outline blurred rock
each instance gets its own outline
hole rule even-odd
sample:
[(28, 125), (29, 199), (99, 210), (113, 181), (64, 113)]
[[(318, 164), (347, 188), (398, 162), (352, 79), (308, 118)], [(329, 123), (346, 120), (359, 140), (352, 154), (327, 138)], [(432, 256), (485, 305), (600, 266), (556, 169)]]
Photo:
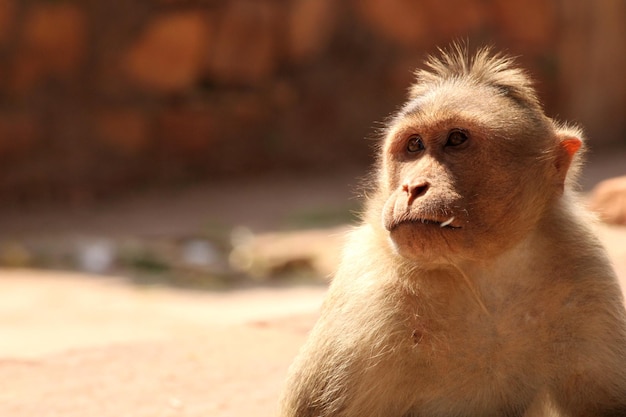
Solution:
[(202, 69), (202, 65), (210, 35), (208, 25), (203, 13), (194, 11), (159, 16), (150, 22), (135, 43), (131, 45), (127, 53), (125, 66), (128, 76), (142, 87), (159, 92), (170, 92), (183, 90), (189, 88), (197, 81)]
[(497, 0), (493, 2), (494, 20), (500, 28), (500, 33), (517, 47), (523, 48), (527, 50), (544, 50), (548, 48), (552, 45), (557, 34), (557, 28), (554, 23), (557, 16), (557, 7), (556, 2), (540, 0), (517, 1), (503, 0)]
[(24, 25), (21, 30), (20, 45), (14, 67), (12, 87), (18, 91), (28, 90), (36, 85), (44, 79), (51, 77), (66, 79), (77, 75), (86, 57), (87, 26), (84, 14), (80, 8), (73, 4), (64, 2), (58, 3), (46, 3), (33, 3), (28, 11)]
[(251, 243), (254, 239), (254, 235), (252, 231), (248, 227), (242, 226), (238, 226), (233, 228), (230, 234), (230, 242), (233, 247), (237, 247), (247, 245)]
[(212, 181), (218, 178), (275, 173), (315, 173), (348, 168), (365, 170), (372, 161), (372, 142), (387, 116), (404, 100), (415, 69), (426, 55), (456, 39), (467, 39), (473, 49), (487, 43), (518, 58), (519, 63), (532, 75), (548, 114), (582, 124), (593, 150), (623, 143), (626, 136), (626, 77), (626, 2), (617, 0), (578, 0), (547, 2), (539, 0), (387, 0), (216, 0), (86, 1), (0, 0), (0, 155), (4, 171), (0, 181), (0, 199), (14, 205), (54, 201), (73, 205), (129, 192), (140, 186), (166, 186), (174, 183)]
[(96, 127), (98, 136), (102, 141), (121, 154), (126, 155), (132, 155), (136, 154), (145, 148), (149, 141), (149, 124), (145, 115), (139, 110), (130, 108), (112, 109), (100, 111), (96, 116)]
[(329, 41), (333, 33), (336, 20), (337, 9), (336, 4), (333, 0), (295, 0), (291, 6), (288, 23), (288, 30), (289, 54), (292, 59), (297, 62), (304, 60), (312, 59), (324, 49)]
[(286, 276), (293, 278), (303, 274), (328, 279), (336, 269), (339, 261), (341, 250), (348, 227), (342, 226), (335, 228), (259, 234), (241, 240), (237, 239), (240, 243), (234, 247), (229, 258), (232, 267), (260, 280)]
[(33, 259), (33, 257), (31, 253), (22, 243), (14, 241), (0, 244), (0, 265), (7, 267), (25, 267), (30, 266)]
[(596, 144), (624, 144), (626, 135), (626, 80), (623, 73), (626, 66), (626, 2), (617, 0), (588, 1), (584, 0), (570, 0), (560, 8), (559, 42), (557, 52), (559, 74), (556, 80), (559, 88), (559, 115), (566, 120), (575, 120), (582, 124), (588, 137)]
[(626, 176), (622, 176), (603, 181), (596, 186), (592, 191), (589, 202), (590, 209), (596, 212), (604, 222), (611, 224), (626, 225)]
[(278, 47), (278, 37), (281, 19), (277, 3), (261, 0), (233, 0), (227, 2), (219, 20), (214, 46), (208, 58), (208, 72), (211, 78), (220, 83), (250, 84), (258, 82), (272, 75), (277, 65)]
[(214, 115), (212, 110), (209, 106), (204, 105), (200, 106), (179, 107), (168, 109), (164, 109), (162, 113), (157, 116), (157, 137), (160, 141), (163, 147), (163, 151), (171, 155), (193, 155), (200, 156), (198, 152), (207, 150), (209, 146), (216, 138), (214, 133), (215, 127)]
[(0, 158), (13, 158), (30, 153), (39, 142), (40, 138), (40, 133), (36, 121), (31, 115), (24, 113), (0, 113)]
[(470, 34), (484, 30), (483, 28), (487, 26), (491, 17), (490, 12), (490, 4), (481, 0), (449, 0), (444, 2), (436, 0), (424, 1), (424, 7), (427, 11), (430, 20), (437, 23), (433, 27), (433, 32), (436, 33), (438, 38), (446, 41), (457, 38), (462, 39)]
[(182, 244), (181, 251), (181, 257), (184, 264), (199, 267), (207, 267), (219, 261), (220, 258), (219, 253), (215, 246), (206, 240), (195, 239), (187, 241)]
[(116, 250), (114, 244), (107, 240), (100, 239), (96, 240), (85, 240), (80, 243), (77, 251), (78, 265), (80, 269), (87, 272), (100, 274), (109, 271), (115, 263), (116, 257)]
[(4, 46), (10, 39), (11, 33), (14, 27), (16, 15), (16, 9), (15, 0), (0, 0), (0, 45)]
[(408, 47), (414, 47), (428, 43), (429, 36), (431, 32), (432, 26), (436, 26), (437, 22), (431, 22), (427, 15), (423, 3), (412, 0), (390, 0), (386, 1), (374, 0), (353, 0), (352, 3), (365, 21), (377, 32), (389, 39), (395, 42)]

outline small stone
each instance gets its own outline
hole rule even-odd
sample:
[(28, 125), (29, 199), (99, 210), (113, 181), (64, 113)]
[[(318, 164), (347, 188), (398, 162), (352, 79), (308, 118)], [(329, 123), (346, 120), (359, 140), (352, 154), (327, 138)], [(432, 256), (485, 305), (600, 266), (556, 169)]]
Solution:
[(93, 240), (82, 243), (79, 247), (78, 252), (78, 262), (81, 269), (91, 273), (104, 273), (112, 267), (116, 257), (114, 245), (107, 240)]
[(192, 241), (185, 242), (182, 247), (182, 256), (183, 262), (191, 266), (206, 267), (216, 263), (219, 259), (218, 251), (210, 242), (203, 240), (190, 240)]

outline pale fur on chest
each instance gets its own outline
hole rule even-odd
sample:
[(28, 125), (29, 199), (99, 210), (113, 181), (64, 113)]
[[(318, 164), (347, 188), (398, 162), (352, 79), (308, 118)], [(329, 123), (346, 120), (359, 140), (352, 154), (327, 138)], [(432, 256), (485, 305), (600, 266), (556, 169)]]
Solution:
[[(433, 298), (433, 291), (399, 294), (394, 317), (388, 316), (389, 321), (375, 316), (375, 312), (363, 326), (371, 326), (369, 334), (372, 339), (364, 353), (365, 369), (387, 384), (397, 383), (399, 387), (411, 387), (412, 402), (423, 410), (455, 407), (454, 401), (462, 408), (470, 402), (478, 401), (484, 404), (478, 408), (495, 406), (501, 401), (510, 404), (515, 398), (530, 397), (547, 376), (541, 374), (550, 368), (553, 356), (538, 352), (537, 335), (542, 333), (546, 345), (551, 345), (551, 320), (546, 320), (546, 313), (538, 310), (524, 312), (509, 300), (485, 300), (489, 307), (499, 310), (497, 315), (488, 315), (477, 303), (472, 293), (461, 285), (441, 285)], [(403, 366), (390, 366), (386, 357), (387, 353), (396, 360), (398, 351), (403, 351)], [(528, 380), (529, 367), (536, 367), (536, 381)], [(377, 326), (396, 329), (391, 332), (378, 331)], [(519, 386), (517, 380), (525, 380), (526, 386)], [(379, 376), (388, 372), (399, 372), (395, 375)], [(384, 340), (375, 340), (378, 335), (384, 335)], [(407, 380), (406, 375), (420, 375)]]
[[(514, 276), (502, 274), (496, 261), (490, 268), (479, 268), (481, 275), (474, 275), (470, 267), (463, 273), (455, 268), (445, 268), (413, 272), (408, 280), (406, 276), (377, 281), (375, 268), (360, 279), (345, 279), (339, 274), (332, 290), (352, 293), (350, 302), (344, 307), (345, 314), (362, 320), (354, 330), (354, 360), (361, 373), (361, 389), (356, 389), (355, 404), (367, 404), (367, 392), (379, 389), (393, 390), (422, 412), (445, 415), (462, 411), (471, 403), (475, 409), (493, 409), (496, 414), (500, 405), (515, 408), (515, 403), (527, 404), (541, 387), (551, 378), (554, 365), (568, 356), (564, 350), (571, 346), (571, 335), (577, 333), (576, 324), (569, 320), (574, 287), (570, 284), (535, 276), (532, 272), (542, 260), (536, 256), (532, 259), (528, 258), (532, 253), (518, 247), (514, 252), (519, 266)], [(404, 286), (395, 285), (392, 279), (404, 280)], [(536, 246), (538, 242), (528, 242), (527, 246)], [(510, 263), (512, 259), (503, 259), (503, 263)], [(402, 410), (409, 415), (411, 410)]]

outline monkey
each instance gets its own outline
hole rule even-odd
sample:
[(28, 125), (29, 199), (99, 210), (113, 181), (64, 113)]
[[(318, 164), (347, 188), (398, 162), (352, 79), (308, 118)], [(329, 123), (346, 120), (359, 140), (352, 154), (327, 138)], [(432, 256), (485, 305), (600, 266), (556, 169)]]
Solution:
[(604, 249), (592, 231), (593, 217), (584, 210), (576, 183), (581, 164), (584, 138), (581, 129), (546, 116), (530, 77), (511, 57), (486, 46), (471, 54), (468, 45), (456, 43), (427, 58), (409, 92), (407, 101), (391, 116), (385, 128), (359, 225), (349, 232), (337, 272), (330, 285), (320, 316), (289, 370), (280, 402), (280, 417), (536, 417), (540, 416), (589, 417), (626, 417), (626, 317), (623, 296)]

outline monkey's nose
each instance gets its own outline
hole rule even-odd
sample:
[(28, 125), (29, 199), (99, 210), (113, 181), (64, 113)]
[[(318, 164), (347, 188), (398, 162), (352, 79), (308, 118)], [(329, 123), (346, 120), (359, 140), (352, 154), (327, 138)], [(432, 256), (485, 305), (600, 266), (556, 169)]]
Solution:
[(427, 181), (415, 184), (404, 184), (401, 189), (406, 193), (408, 197), (407, 204), (410, 205), (418, 198), (424, 195), (427, 191), (430, 185)]

